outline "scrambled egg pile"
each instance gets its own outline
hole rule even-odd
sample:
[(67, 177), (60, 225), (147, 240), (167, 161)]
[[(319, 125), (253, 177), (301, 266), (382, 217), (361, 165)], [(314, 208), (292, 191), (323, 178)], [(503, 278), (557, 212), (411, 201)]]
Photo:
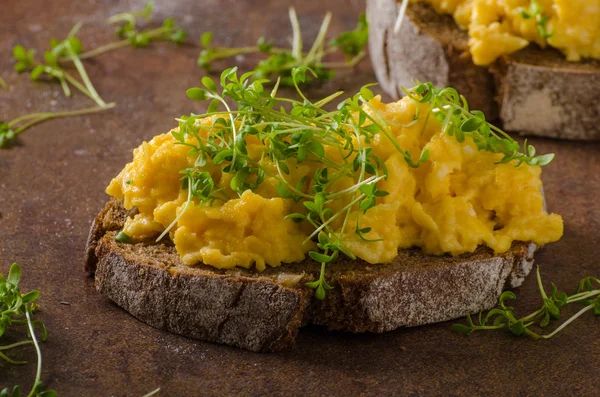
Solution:
[[(378, 182), (378, 188), (389, 192), (388, 196), (378, 197), (376, 205), (361, 216), (361, 227), (372, 227), (367, 239), (382, 241), (366, 242), (355, 233), (354, 226), (346, 228), (342, 237), (347, 247), (358, 257), (372, 263), (390, 262), (397, 254), (398, 249), (420, 247), (428, 254), (459, 254), (472, 252), (480, 245), (486, 245), (498, 253), (509, 250), (513, 241), (530, 241), (543, 245), (558, 240), (564, 231), (561, 216), (544, 212), (539, 166), (496, 164), (502, 155), (479, 150), (469, 137), (462, 143), (441, 131), (441, 124), (434, 117), (405, 126), (413, 121), (418, 105), (408, 98), (389, 104), (383, 104), (377, 96), (369, 103), (387, 122), (403, 149), (419, 154), (425, 146), (430, 152), (429, 160), (416, 168), (409, 167), (403, 157), (385, 137), (379, 134), (368, 144), (387, 166), (390, 178)], [(304, 242), (313, 229), (305, 222), (298, 224), (284, 218), (286, 214), (303, 210), (302, 204), (278, 196), (276, 189), (277, 179), (268, 176), (258, 188), (239, 195), (229, 188), (231, 176), (209, 161), (206, 166), (215, 182), (230, 199), (226, 201), (215, 201), (210, 207), (193, 200), (169, 234), (184, 263), (191, 265), (201, 262), (218, 268), (253, 267), (260, 271), (267, 265), (272, 266), (303, 260), (308, 250), (315, 248), (312, 241)], [(189, 147), (178, 145), (172, 134), (162, 134), (134, 150), (134, 158), (108, 186), (107, 193), (123, 201), (127, 210), (137, 206), (139, 213), (126, 221), (123, 231), (135, 239), (155, 238), (185, 210), (188, 189), (181, 189), (180, 170), (193, 166), (196, 156), (189, 155)], [(293, 186), (306, 175), (305, 191), (309, 191), (311, 177), (320, 164), (313, 162), (296, 163), (291, 160), (289, 180)], [(260, 159), (266, 146), (254, 136), (247, 136), (248, 155), (262, 164), (265, 169), (276, 174), (276, 169), (267, 157)], [(336, 190), (355, 185), (355, 178), (345, 177), (336, 182)], [(326, 158), (336, 161), (341, 153), (326, 146)], [(335, 214), (350, 201), (331, 204)], [(352, 226), (356, 223), (357, 212), (355, 207), (348, 220)], [(427, 114), (427, 104), (420, 104), (420, 114)], [(332, 226), (340, 232), (342, 220)], [(210, 127), (212, 118), (201, 121)]]
[[(495, 61), (498, 57), (515, 52), (527, 46), (532, 41), (543, 47), (548, 44), (562, 51), (569, 61), (578, 61), (582, 58), (600, 59), (600, 0), (410, 0), (429, 3), (440, 13), (452, 14), (458, 25), (468, 30), (470, 38), (469, 45), (474, 63), (478, 65), (487, 65)], [(545, 32), (551, 37), (545, 38), (537, 31), (541, 20)], [(531, 14), (531, 9), (539, 9), (539, 18)], [(523, 10), (527, 15), (523, 15)]]

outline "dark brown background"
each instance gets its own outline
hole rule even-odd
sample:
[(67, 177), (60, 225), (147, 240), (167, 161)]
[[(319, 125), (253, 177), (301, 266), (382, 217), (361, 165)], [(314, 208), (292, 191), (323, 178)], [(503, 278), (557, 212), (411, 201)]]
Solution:
[[(43, 380), (63, 396), (140, 396), (160, 386), (162, 396), (295, 394), (328, 395), (504, 395), (600, 395), (600, 320), (589, 314), (550, 341), (519, 339), (503, 334), (476, 334), (468, 339), (451, 333), (447, 323), (374, 335), (354, 335), (309, 328), (302, 331), (294, 352), (266, 355), (190, 340), (145, 326), (98, 294), (83, 269), (83, 251), (89, 224), (105, 201), (104, 187), (131, 157), (131, 150), (141, 142), (174, 126), (173, 117), (203, 109), (185, 97), (185, 89), (198, 84), (202, 73), (194, 64), (199, 50), (196, 44), (178, 48), (164, 42), (147, 49), (122, 49), (85, 63), (103, 99), (118, 102), (117, 108), (104, 114), (48, 122), (24, 134), (15, 147), (0, 152), (0, 271), (6, 273), (11, 262), (19, 262), (24, 270), (24, 289), (38, 288), (41, 292), (39, 317), (47, 324), (51, 338), (42, 345), (44, 359)], [(76, 21), (86, 22), (80, 34), (87, 49), (114, 39), (111, 29), (102, 24), (108, 15), (141, 7), (143, 1), (2, 0), (0, 19), (0, 74), (11, 86), (0, 90), (0, 119), (10, 119), (27, 112), (85, 107), (92, 104), (80, 95), (66, 100), (57, 84), (31, 83), (26, 76), (13, 73), (10, 49), (16, 44), (45, 49), (51, 36), (64, 37)], [(557, 159), (543, 171), (549, 209), (563, 215), (566, 227), (563, 240), (546, 248), (536, 257), (544, 278), (572, 291), (580, 277), (600, 273), (600, 203), (600, 144), (532, 140), (540, 152), (556, 151)], [(284, 45), (290, 33), (286, 1), (158, 1), (156, 19), (171, 15), (180, 20), (195, 43), (204, 30), (214, 30), (215, 43), (248, 45), (261, 35), (268, 35)], [(356, 17), (365, 5), (359, 1), (297, 1), (297, 9), (308, 40), (315, 36), (325, 9), (334, 11), (331, 33), (354, 28)], [(0, 386), (19, 383), (26, 388), (32, 383), (35, 369), (33, 349), (25, 347), (12, 355), (30, 360), (29, 365), (17, 367), (0, 362)], [(314, 97), (341, 88), (353, 89), (376, 79), (367, 60), (354, 72), (344, 72), (323, 87), (310, 91)], [(520, 310), (532, 310), (540, 303), (533, 276), (518, 290)]]

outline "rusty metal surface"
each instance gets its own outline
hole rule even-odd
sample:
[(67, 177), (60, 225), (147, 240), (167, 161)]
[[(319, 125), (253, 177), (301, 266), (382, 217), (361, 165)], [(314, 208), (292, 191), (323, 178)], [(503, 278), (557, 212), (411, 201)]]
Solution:
[[(82, 257), (90, 221), (106, 200), (103, 188), (131, 157), (131, 150), (141, 142), (174, 126), (173, 117), (201, 109), (185, 97), (186, 88), (197, 85), (202, 73), (194, 64), (199, 48), (193, 44), (178, 49), (169, 44), (157, 44), (148, 49), (123, 49), (87, 62), (90, 77), (105, 100), (118, 102), (116, 109), (103, 114), (48, 122), (24, 134), (15, 147), (0, 152), (0, 269), (4, 274), (13, 260), (23, 265), (25, 289), (38, 288), (41, 292), (39, 318), (46, 323), (51, 337), (42, 346), (44, 361), (42, 379), (63, 396), (140, 396), (161, 386), (161, 396), (230, 395), (484, 395), (600, 395), (600, 320), (588, 314), (551, 341), (515, 339), (505, 334), (481, 334), (466, 338), (452, 334), (447, 323), (385, 333), (358, 335), (330, 332), (314, 327), (301, 331), (295, 351), (268, 355), (194, 341), (145, 326), (98, 294), (83, 269)], [(9, 119), (28, 112), (91, 106), (84, 97), (64, 98), (57, 84), (33, 83), (13, 72), (9, 51), (15, 43), (42, 49), (51, 37), (64, 37), (77, 20), (86, 23), (80, 34), (87, 48), (113, 40), (112, 30), (102, 23), (108, 15), (141, 6), (142, 1), (3, 0), (0, 15), (0, 74), (11, 86), (0, 90), (0, 118)], [(600, 273), (600, 145), (536, 139), (532, 141), (541, 152), (555, 151), (557, 159), (543, 171), (548, 208), (563, 215), (566, 226), (564, 239), (543, 249), (536, 257), (544, 279), (571, 291), (582, 276)], [(289, 35), (286, 1), (164, 1), (158, 0), (158, 18), (171, 15), (181, 20), (195, 42), (204, 30), (214, 30), (216, 43), (250, 44), (261, 35), (275, 37), (283, 45)], [(308, 37), (315, 37), (324, 10), (333, 10), (332, 33), (352, 28), (364, 3), (339, 1), (299, 1), (295, 4)], [(19, 383), (26, 388), (32, 383), (35, 371), (33, 348), (23, 348), (17, 356), (31, 361), (26, 366), (12, 366), (0, 361), (0, 387)], [(341, 88), (354, 89), (376, 78), (366, 61), (354, 72), (342, 72), (331, 82), (310, 92), (315, 96)], [(535, 309), (540, 302), (532, 276), (517, 290), (523, 311)]]

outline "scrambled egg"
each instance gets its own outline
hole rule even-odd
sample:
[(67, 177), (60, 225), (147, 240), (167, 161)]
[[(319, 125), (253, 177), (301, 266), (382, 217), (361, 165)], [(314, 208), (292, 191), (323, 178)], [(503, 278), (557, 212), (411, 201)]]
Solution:
[[(564, 53), (569, 61), (578, 61), (582, 58), (600, 59), (600, 0), (410, 0), (414, 1), (423, 1), (430, 4), (440, 13), (452, 14), (457, 24), (469, 32), (469, 46), (475, 65), (487, 65), (495, 61), (498, 57), (515, 52), (527, 46), (532, 41), (543, 47), (549, 45), (558, 49)], [(545, 38), (537, 31), (541, 20), (545, 32), (551, 37)], [(539, 18), (531, 14), (532, 5), (540, 10)], [(529, 15), (524, 18), (523, 11)], [(543, 17), (548, 19), (543, 23)]]
[[(472, 252), (480, 245), (486, 245), (498, 253), (509, 250), (513, 241), (531, 241), (542, 245), (558, 240), (564, 231), (561, 216), (546, 213), (543, 208), (541, 169), (537, 166), (506, 164), (496, 164), (502, 155), (479, 150), (469, 137), (462, 143), (441, 131), (441, 124), (433, 116), (426, 122), (421, 120), (407, 127), (413, 121), (418, 106), (408, 98), (386, 105), (377, 96), (369, 103), (387, 122), (403, 149), (419, 154), (425, 146), (430, 152), (429, 160), (416, 168), (409, 167), (402, 156), (380, 133), (368, 144), (376, 155), (386, 162), (389, 178), (378, 182), (378, 189), (389, 191), (389, 195), (377, 198), (377, 205), (361, 215), (361, 227), (371, 227), (365, 238), (378, 241), (366, 242), (356, 234), (353, 227), (346, 227), (342, 236), (347, 247), (358, 257), (372, 263), (390, 262), (397, 254), (398, 249), (420, 247), (428, 254), (459, 254)], [(122, 200), (127, 210), (137, 206), (139, 213), (126, 221), (123, 231), (135, 239), (155, 238), (181, 214), (180, 218), (169, 234), (184, 263), (191, 265), (201, 262), (219, 268), (254, 267), (261, 272), (265, 267), (304, 260), (307, 251), (315, 248), (313, 241), (305, 241), (312, 229), (306, 222), (298, 223), (284, 219), (286, 214), (303, 210), (302, 204), (278, 196), (276, 189), (277, 179), (269, 175), (255, 191), (248, 190), (239, 195), (229, 188), (231, 176), (209, 162), (206, 167), (223, 194), (231, 199), (204, 206), (193, 199), (186, 210), (187, 189), (181, 189), (180, 170), (194, 166), (195, 156), (189, 154), (189, 147), (178, 144), (172, 134), (162, 134), (134, 150), (134, 158), (108, 186), (107, 193)], [(313, 162), (296, 163), (291, 160), (289, 180), (293, 186), (305, 176), (305, 192), (309, 188), (314, 171), (320, 164)], [(262, 164), (265, 169), (276, 174), (276, 169), (267, 157), (260, 159), (265, 146), (254, 136), (247, 136), (248, 155)], [(345, 177), (336, 182), (336, 190), (356, 184), (355, 178)], [(339, 159), (341, 153), (329, 147), (324, 155), (330, 160)], [(349, 218), (350, 225), (354, 224), (358, 214), (355, 207)], [(338, 200), (334, 213), (344, 207), (349, 201)], [(428, 104), (420, 104), (420, 114), (426, 114)], [(340, 221), (332, 226), (341, 233), (342, 225)], [(201, 120), (210, 127), (212, 118)]]

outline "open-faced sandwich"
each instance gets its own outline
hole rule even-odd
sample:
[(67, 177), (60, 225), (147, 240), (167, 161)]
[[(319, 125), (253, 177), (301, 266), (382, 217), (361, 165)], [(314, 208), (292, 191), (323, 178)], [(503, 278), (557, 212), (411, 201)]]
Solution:
[[(178, 127), (135, 148), (133, 159), (107, 187), (110, 200), (94, 221), (88, 243), (86, 270), (94, 272), (97, 289), (137, 318), (153, 326), (198, 339), (242, 347), (254, 351), (275, 351), (293, 346), (299, 328), (309, 323), (352, 332), (379, 332), (451, 319), (492, 307), (504, 287), (518, 287), (531, 268), (536, 247), (558, 240), (564, 231), (561, 216), (545, 212), (540, 168), (552, 160), (553, 155), (536, 155), (534, 147), (525, 144), (521, 153), (519, 144), (485, 120), (483, 113), (468, 110), (466, 101), (453, 88), (436, 88), (430, 82), (407, 89), (404, 99), (386, 105), (365, 86), (357, 94), (333, 106), (341, 92), (311, 103), (298, 88), (301, 101), (277, 97), (276, 90), (264, 90), (262, 81), (251, 81), (248, 74), (238, 77), (235, 68), (226, 70), (220, 78), (221, 89), (208, 77), (203, 78), (204, 87), (187, 90), (191, 99), (212, 100), (206, 114), (181, 116)], [(301, 82), (310, 70), (293, 70), (294, 81)]]
[(597, 93), (600, 89), (600, 0), (368, 0), (367, 15), (369, 22), (369, 46), (374, 68), (381, 86), (393, 97), (402, 97), (401, 87), (410, 86), (414, 78), (441, 86), (451, 86), (463, 93), (473, 108), (483, 110), (491, 121), (498, 117), (506, 130), (533, 135), (571, 139), (600, 140), (600, 103), (597, 99)]

